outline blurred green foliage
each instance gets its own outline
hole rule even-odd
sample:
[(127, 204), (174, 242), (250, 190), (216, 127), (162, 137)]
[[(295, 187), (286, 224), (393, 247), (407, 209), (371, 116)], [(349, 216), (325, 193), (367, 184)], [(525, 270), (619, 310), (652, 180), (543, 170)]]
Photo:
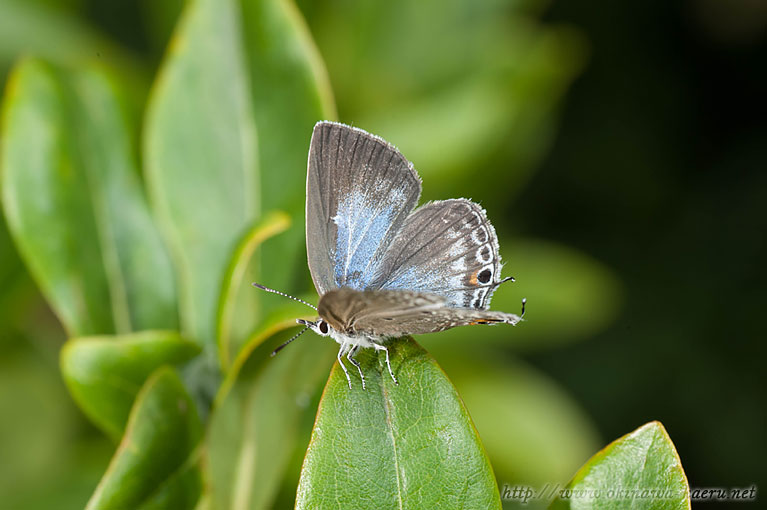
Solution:
[(7, 86), (3, 114), (3, 136), (3, 200), (5, 217), (28, 267), (70, 336), (117, 333), (156, 328), (173, 328), (177, 326), (176, 296), (172, 266), (151, 216), (137, 173), (131, 127), (127, 123), (118, 85), (96, 69), (71, 72), (29, 58), (18, 65)]
[(146, 380), (156, 369), (165, 364), (178, 364), (190, 360), (201, 351), (195, 342), (183, 339), (176, 331), (153, 331), (149, 330), (115, 337), (106, 335), (74, 338), (63, 347), (61, 355), (61, 372), (72, 396), (89, 418), (116, 442), (122, 438), (134, 400)]
[(121, 441), (107, 469), (87, 505), (87, 510), (132, 508), (147, 509), (194, 508), (202, 491), (202, 477), (199, 461), (200, 452), (199, 445), (203, 431), (194, 403), (188, 395), (180, 378), (172, 368), (165, 366), (156, 370), (146, 381), (137, 395)]
[[(603, 332), (622, 309), (624, 272), (618, 274), (585, 252), (559, 242), (524, 236), (526, 224), (508, 213), (552, 147), (563, 96), (588, 60), (588, 44), (580, 30), (540, 20), (545, 6), (536, 1), (298, 2), (196, 2), (180, 17), (184, 2), (99, 3), (86, 0), (0, 0), (0, 73), (6, 73), (23, 54), (45, 58), (24, 61), (6, 87), (4, 123), (26, 118), (28, 131), (2, 132), (4, 171), (18, 160), (32, 165), (3, 178), (3, 209), (16, 237), (15, 245), (0, 226), (0, 416), (0, 450), (16, 461), (0, 477), (0, 498), (15, 508), (82, 508), (105, 470), (113, 449), (73, 407), (57, 373), (56, 358), (67, 336), (122, 334), (94, 365), (69, 364), (68, 352), (102, 346), (96, 338), (71, 339), (61, 360), (64, 376), (74, 397), (98, 389), (109, 406), (83, 410), (115, 440), (130, 421), (127, 411), (145, 378), (161, 363), (179, 363), (196, 349), (180, 337), (156, 332), (168, 345), (153, 344), (146, 356), (157, 361), (126, 374), (93, 374), (113, 358), (137, 356), (135, 330), (176, 327), (205, 351), (195, 364), (180, 370), (185, 389), (171, 369), (154, 372), (130, 414), (169, 412), (167, 429), (136, 432), (148, 450), (115, 455), (109, 472), (141, 470), (153, 445), (174, 438), (173, 454), (152, 476), (170, 490), (147, 500), (145, 486), (125, 494), (106, 477), (91, 504), (162, 505), (200, 489), (194, 438), (200, 437), (196, 417), (162, 403), (164, 398), (204, 407), (213, 397), (217, 366), (229, 367), (210, 424), (210, 450), (202, 463), (213, 488), (201, 506), (237, 503), (248, 507), (291, 506), (321, 382), (332, 359), (333, 345), (296, 346), (268, 364), (264, 354), (285, 337), (284, 328), (306, 311), (256, 294), (243, 286), (229, 289), (219, 301), (218, 286), (225, 277), (236, 287), (255, 279), (299, 294), (311, 290), (302, 249), (304, 175), (309, 128), (318, 119), (335, 117), (334, 93), (339, 119), (380, 135), (398, 146), (424, 177), (424, 199), (466, 196), (482, 201), (499, 232), (507, 272), (519, 280), (498, 290), (492, 307), (514, 312), (523, 295), (530, 301), (526, 323), (515, 329), (459, 329), (421, 339), (453, 380), (477, 426), (499, 480), (505, 483), (564, 483), (602, 442), (595, 422), (615, 420), (607, 411), (587, 413), (553, 377), (521, 358), (532, 355), (538, 361), (567, 345)], [(255, 469), (244, 447), (256, 444), (276, 465), (272, 477), (252, 479)], [(61, 203), (36, 180), (62, 179), (77, 203)], [(43, 204), (35, 220), (10, 198), (24, 195)], [(588, 368), (590, 384), (610, 386), (610, 370)], [(283, 441), (259, 445), (260, 431), (284, 427)], [(52, 167), (38, 159), (53, 155), (68, 163), (47, 177), (34, 173)], [(278, 208), (287, 212), (290, 226), (286, 234), (264, 241), (289, 224), (263, 214)], [(93, 281), (76, 282), (65, 270), (78, 262)], [(167, 245), (161, 244), (141, 191), (148, 188), (152, 214)], [(96, 386), (109, 375), (122, 398)], [(94, 170), (107, 167), (112, 180), (94, 180)], [(268, 420), (254, 411), (265, 406), (276, 410)], [(38, 90), (23, 84), (31, 72)], [(62, 323), (57, 324), (38, 288)], [(249, 261), (254, 250), (261, 250), (261, 260)], [(54, 110), (56, 122), (40, 122)], [(212, 381), (195, 387), (203, 373)], [(655, 418), (639, 411), (636, 420)], [(189, 97), (199, 109), (188, 111)], [(104, 322), (79, 323), (83, 317)]]

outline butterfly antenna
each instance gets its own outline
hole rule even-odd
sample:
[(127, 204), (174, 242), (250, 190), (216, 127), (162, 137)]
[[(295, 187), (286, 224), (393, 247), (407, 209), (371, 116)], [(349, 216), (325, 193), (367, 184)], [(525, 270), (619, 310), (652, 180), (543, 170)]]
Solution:
[(522, 301), (522, 307), (520, 317), (521, 320), (524, 317), (525, 313), (526, 298), (523, 298)]
[(298, 333), (280, 345), (272, 352), (270, 356), (273, 357), (281, 350), (300, 336), (309, 329), (310, 329), (310, 326), (307, 326)]
[(494, 289), (502, 284), (510, 281), (514, 283), (515, 279), (513, 276), (509, 276), (497, 282), (488, 284), (487, 287), (491, 287)]
[(269, 288), (255, 282), (253, 282), (252, 285), (257, 288), (261, 289), (268, 292), (274, 293), (301, 303), (307, 305), (317, 311), (317, 307), (301, 299), (282, 292), (274, 289)]

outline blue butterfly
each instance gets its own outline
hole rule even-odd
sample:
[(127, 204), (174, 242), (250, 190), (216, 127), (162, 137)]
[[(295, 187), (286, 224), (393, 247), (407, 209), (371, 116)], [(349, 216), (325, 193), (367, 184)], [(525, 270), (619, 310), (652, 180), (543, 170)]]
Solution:
[[(329, 336), (340, 344), (338, 359), (351, 389), (351, 377), (342, 359), (343, 355), (357, 368), (364, 388), (365, 377), (354, 355), (360, 347), (385, 351), (389, 375), (396, 382), (386, 345), (388, 339), (445, 330), (456, 326), (500, 323), (517, 324), (524, 314), (524, 299), (521, 315), (487, 311), (493, 291), (502, 283), (514, 278), (500, 279), (501, 264), (496, 233), (481, 206), (466, 199), (454, 199), (431, 202), (416, 208), (421, 192), (421, 181), (413, 166), (396, 148), (379, 137), (343, 124), (324, 121), (315, 125), (310, 146), (306, 194), (306, 239), (309, 270), (320, 299), (316, 308), (319, 318), (315, 321), (297, 320), (307, 327), (278, 348), (275, 353), (309, 328), (321, 336)], [(283, 294), (258, 284), (253, 285), (268, 291)]]

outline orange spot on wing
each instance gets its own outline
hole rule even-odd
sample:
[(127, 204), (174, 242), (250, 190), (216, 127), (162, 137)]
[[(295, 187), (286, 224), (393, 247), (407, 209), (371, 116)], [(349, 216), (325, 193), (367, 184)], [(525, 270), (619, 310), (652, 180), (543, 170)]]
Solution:
[(478, 272), (480, 270), (477, 270), (472, 273), (469, 280), (471, 285), (479, 285), (477, 278)]

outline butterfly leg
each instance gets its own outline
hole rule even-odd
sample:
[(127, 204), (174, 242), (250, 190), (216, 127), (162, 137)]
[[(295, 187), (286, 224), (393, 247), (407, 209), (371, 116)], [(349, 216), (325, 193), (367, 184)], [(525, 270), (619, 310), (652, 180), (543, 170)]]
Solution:
[(352, 389), (352, 385), (350, 377), (346, 367), (343, 362), (342, 358), (346, 352), (349, 345), (348, 343), (342, 343), (338, 353), (337, 358), (339, 364), (342, 368), (345, 374), (348, 383), (349, 389)]
[(387, 368), (393, 381), (397, 385), (399, 384), (391, 368), (388, 348), (382, 345), (376, 343), (372, 343), (376, 351), (385, 351)]
[(363, 391), (366, 387), (365, 382), (365, 378), (363, 373), (361, 369), (360, 363), (353, 357), (356, 353), (359, 347), (355, 345), (355, 346), (351, 348), (347, 354), (347, 358), (357, 369), (361, 378), (362, 385)]

